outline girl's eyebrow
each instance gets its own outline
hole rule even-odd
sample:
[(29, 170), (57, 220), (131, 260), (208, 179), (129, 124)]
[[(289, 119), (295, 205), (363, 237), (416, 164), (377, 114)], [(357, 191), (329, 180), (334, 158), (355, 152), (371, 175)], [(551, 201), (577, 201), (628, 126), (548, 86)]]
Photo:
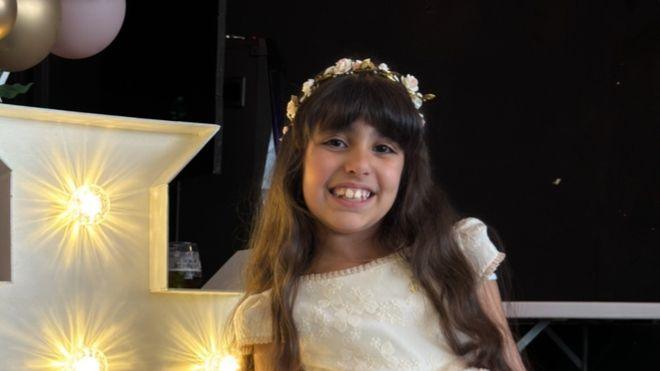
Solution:
[[(341, 134), (344, 135), (350, 135), (353, 130), (349, 127), (341, 129), (326, 128), (322, 129), (321, 128), (317, 128), (314, 134), (316, 136), (325, 136)], [(392, 138), (383, 134), (376, 130), (372, 136), (374, 139), (386, 141), (400, 148), (401, 148), (400, 144)]]
[(350, 127), (339, 128), (327, 127), (320, 128), (322, 127), (317, 127), (316, 130), (316, 132), (321, 134), (326, 133), (348, 132), (352, 130), (351, 129)]
[(395, 145), (399, 146), (398, 142), (390, 137), (377, 132), (374, 137), (380, 140), (384, 140), (392, 143), (393, 144), (397, 144)]
[(317, 129), (312, 136), (317, 138), (324, 137), (341, 134), (346, 135), (350, 132), (350, 130), (346, 130), (326, 129)]

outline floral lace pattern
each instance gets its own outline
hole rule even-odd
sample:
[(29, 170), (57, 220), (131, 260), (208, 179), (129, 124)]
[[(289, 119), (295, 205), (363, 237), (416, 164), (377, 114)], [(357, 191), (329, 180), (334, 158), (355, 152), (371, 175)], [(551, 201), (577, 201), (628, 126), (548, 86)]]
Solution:
[[(399, 254), (386, 257), (382, 263), (353, 273), (319, 280), (304, 280), (299, 292), (298, 300), (294, 309), (294, 319), (299, 331), (302, 361), (307, 370), (328, 368), (339, 370), (382, 370), (386, 369), (407, 370), (437, 370), (439, 365), (447, 365), (440, 368), (451, 370), (450, 365), (456, 365), (458, 369), (463, 369), (462, 364), (451, 352), (438, 325), (438, 316), (422, 290), (414, 289), (412, 274), (407, 264)], [(379, 281), (379, 285), (372, 284)]]
[[(440, 328), (438, 315), (422, 288), (415, 282), (410, 268), (401, 255), (396, 253), (360, 266), (331, 273), (303, 276), (293, 311), (293, 316), (299, 335), (302, 362), (306, 370), (467, 370), (463, 361), (452, 353)], [(488, 240), (485, 227), (478, 219), (471, 218), (461, 221), (456, 230), (460, 245), (483, 279), (493, 272), (503, 257)], [(270, 318), (268, 311), (268, 292), (256, 295), (258, 299), (248, 298), (246, 306), (237, 310), (251, 311), (239, 317), (252, 322)], [(261, 323), (249, 323), (245, 326), (237, 326), (239, 343), (250, 345), (250, 327), (254, 328), (253, 334), (262, 339), (263, 331), (270, 328), (270, 323), (266, 326)]]

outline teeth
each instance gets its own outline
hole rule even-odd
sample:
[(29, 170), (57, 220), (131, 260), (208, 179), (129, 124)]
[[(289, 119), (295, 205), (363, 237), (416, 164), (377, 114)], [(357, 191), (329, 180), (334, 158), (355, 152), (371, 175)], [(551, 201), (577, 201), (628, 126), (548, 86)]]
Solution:
[(339, 187), (334, 189), (333, 192), (334, 195), (341, 198), (359, 200), (366, 200), (371, 195), (370, 191), (362, 189), (356, 189)]

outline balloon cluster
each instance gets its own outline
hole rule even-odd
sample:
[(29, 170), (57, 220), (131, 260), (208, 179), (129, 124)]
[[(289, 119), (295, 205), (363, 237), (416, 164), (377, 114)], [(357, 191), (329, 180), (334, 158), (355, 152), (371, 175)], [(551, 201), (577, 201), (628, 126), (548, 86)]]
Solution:
[(126, 4), (125, 0), (0, 0), (0, 70), (15, 72), (31, 68), (45, 58), (50, 52), (63, 58), (78, 59), (92, 56), (106, 48), (116, 37), (122, 25), (125, 16)]

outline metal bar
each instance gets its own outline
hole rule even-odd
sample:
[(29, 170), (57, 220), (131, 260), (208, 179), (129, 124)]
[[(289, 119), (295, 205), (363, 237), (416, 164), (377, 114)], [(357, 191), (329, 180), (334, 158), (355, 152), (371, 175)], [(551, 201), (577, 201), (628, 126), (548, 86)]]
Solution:
[(579, 369), (583, 369), (583, 362), (564, 342), (551, 328), (547, 328), (546, 331), (547, 334)]
[(550, 322), (549, 320), (542, 320), (532, 327), (517, 343), (518, 351), (522, 351), (547, 327), (549, 326)]

